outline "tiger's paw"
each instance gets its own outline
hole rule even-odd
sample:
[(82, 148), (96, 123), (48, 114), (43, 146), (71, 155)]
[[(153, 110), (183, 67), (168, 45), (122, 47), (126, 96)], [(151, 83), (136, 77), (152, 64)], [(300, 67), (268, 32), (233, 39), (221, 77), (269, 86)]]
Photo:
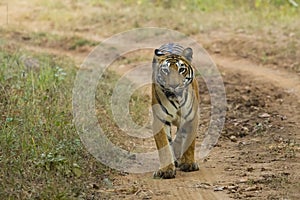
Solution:
[(158, 179), (170, 179), (175, 178), (176, 172), (175, 166), (172, 164), (173, 165), (169, 165), (169, 166), (162, 169), (160, 169), (157, 171), (153, 173), (153, 178)]
[(170, 170), (164, 171), (160, 169), (158, 171), (154, 172), (153, 177), (155, 179), (170, 179), (175, 178), (176, 172), (176, 170)]
[(179, 165), (180, 170), (186, 172), (198, 171), (199, 169), (199, 168), (198, 164), (194, 162), (195, 163), (183, 163)]

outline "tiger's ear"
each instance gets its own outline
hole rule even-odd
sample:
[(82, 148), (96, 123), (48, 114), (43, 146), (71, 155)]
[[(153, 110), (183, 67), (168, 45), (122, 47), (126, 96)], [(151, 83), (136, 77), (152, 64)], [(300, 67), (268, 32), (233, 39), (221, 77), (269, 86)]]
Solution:
[(158, 49), (154, 49), (156, 50), (154, 52), (156, 56), (160, 56), (164, 55), (164, 52)]
[(182, 54), (182, 56), (184, 56), (188, 61), (192, 62), (193, 50), (189, 47), (185, 49), (184, 50)]

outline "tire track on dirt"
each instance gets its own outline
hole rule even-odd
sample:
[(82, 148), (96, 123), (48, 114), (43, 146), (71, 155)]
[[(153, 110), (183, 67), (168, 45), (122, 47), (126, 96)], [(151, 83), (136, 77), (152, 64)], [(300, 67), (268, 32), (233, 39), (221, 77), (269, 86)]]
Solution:
[(269, 82), (281, 88), (283, 88), (289, 93), (295, 94), (298, 98), (298, 101), (300, 101), (300, 78), (298, 75), (285, 71), (281, 69), (274, 69), (253, 63), (245, 59), (237, 59), (230, 57), (225, 57), (214, 54), (210, 54), (215, 62), (216, 62), (218, 66), (225, 70), (227, 70), (244, 73), (245, 76), (251, 76), (254, 80), (258, 81)]
[[(151, 199), (157, 200), (166, 199), (179, 200), (183, 199), (198, 200), (216, 200), (223, 199), (225, 200), (230, 199), (225, 192), (221, 191), (214, 191), (212, 187), (215, 183), (211, 180), (219, 180), (215, 176), (214, 170), (207, 168), (203, 167), (197, 172), (186, 173), (178, 171), (175, 179), (169, 179), (165, 180), (161, 179), (151, 179), (151, 173), (141, 174), (132, 174), (128, 175), (127, 179), (134, 180), (141, 183), (145, 188), (153, 192)], [(203, 184), (212, 186), (208, 188), (204, 188), (200, 185)]]

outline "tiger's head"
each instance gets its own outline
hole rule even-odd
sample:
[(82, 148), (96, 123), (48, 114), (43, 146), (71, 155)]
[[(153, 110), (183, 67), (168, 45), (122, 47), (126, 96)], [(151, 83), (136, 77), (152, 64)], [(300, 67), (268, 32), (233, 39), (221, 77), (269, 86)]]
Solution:
[(169, 52), (158, 49), (154, 50), (153, 67), (153, 81), (160, 86), (163, 91), (170, 94), (178, 95), (193, 81), (194, 77), (194, 71), (192, 65), (191, 66), (193, 52), (191, 48), (185, 48), (181, 54), (173, 54)]

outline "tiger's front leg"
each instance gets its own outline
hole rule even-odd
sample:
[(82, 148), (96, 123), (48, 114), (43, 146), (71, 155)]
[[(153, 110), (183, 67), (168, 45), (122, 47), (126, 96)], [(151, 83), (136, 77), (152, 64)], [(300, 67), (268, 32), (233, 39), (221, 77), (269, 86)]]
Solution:
[(195, 161), (195, 138), (188, 148), (184, 153), (181, 158), (179, 162), (178, 166), (182, 172), (183, 171), (186, 172), (197, 171), (199, 170), (199, 166), (198, 165)]
[(168, 135), (169, 127), (161, 122), (157, 117), (154, 117), (154, 121), (153, 125), (155, 143), (158, 150), (160, 163), (160, 167), (158, 171), (154, 172), (153, 177), (156, 178), (161, 178), (166, 179), (175, 178), (176, 172), (172, 150), (168, 140)]
[(190, 172), (199, 170), (199, 167), (195, 160), (195, 144), (196, 140), (197, 122), (198, 118), (197, 114), (196, 114), (192, 121), (184, 124), (182, 128), (178, 131), (175, 139), (175, 141), (178, 136), (180, 138), (182, 146), (181, 147), (182, 156), (177, 160), (176, 167), (179, 167), (181, 171)]

